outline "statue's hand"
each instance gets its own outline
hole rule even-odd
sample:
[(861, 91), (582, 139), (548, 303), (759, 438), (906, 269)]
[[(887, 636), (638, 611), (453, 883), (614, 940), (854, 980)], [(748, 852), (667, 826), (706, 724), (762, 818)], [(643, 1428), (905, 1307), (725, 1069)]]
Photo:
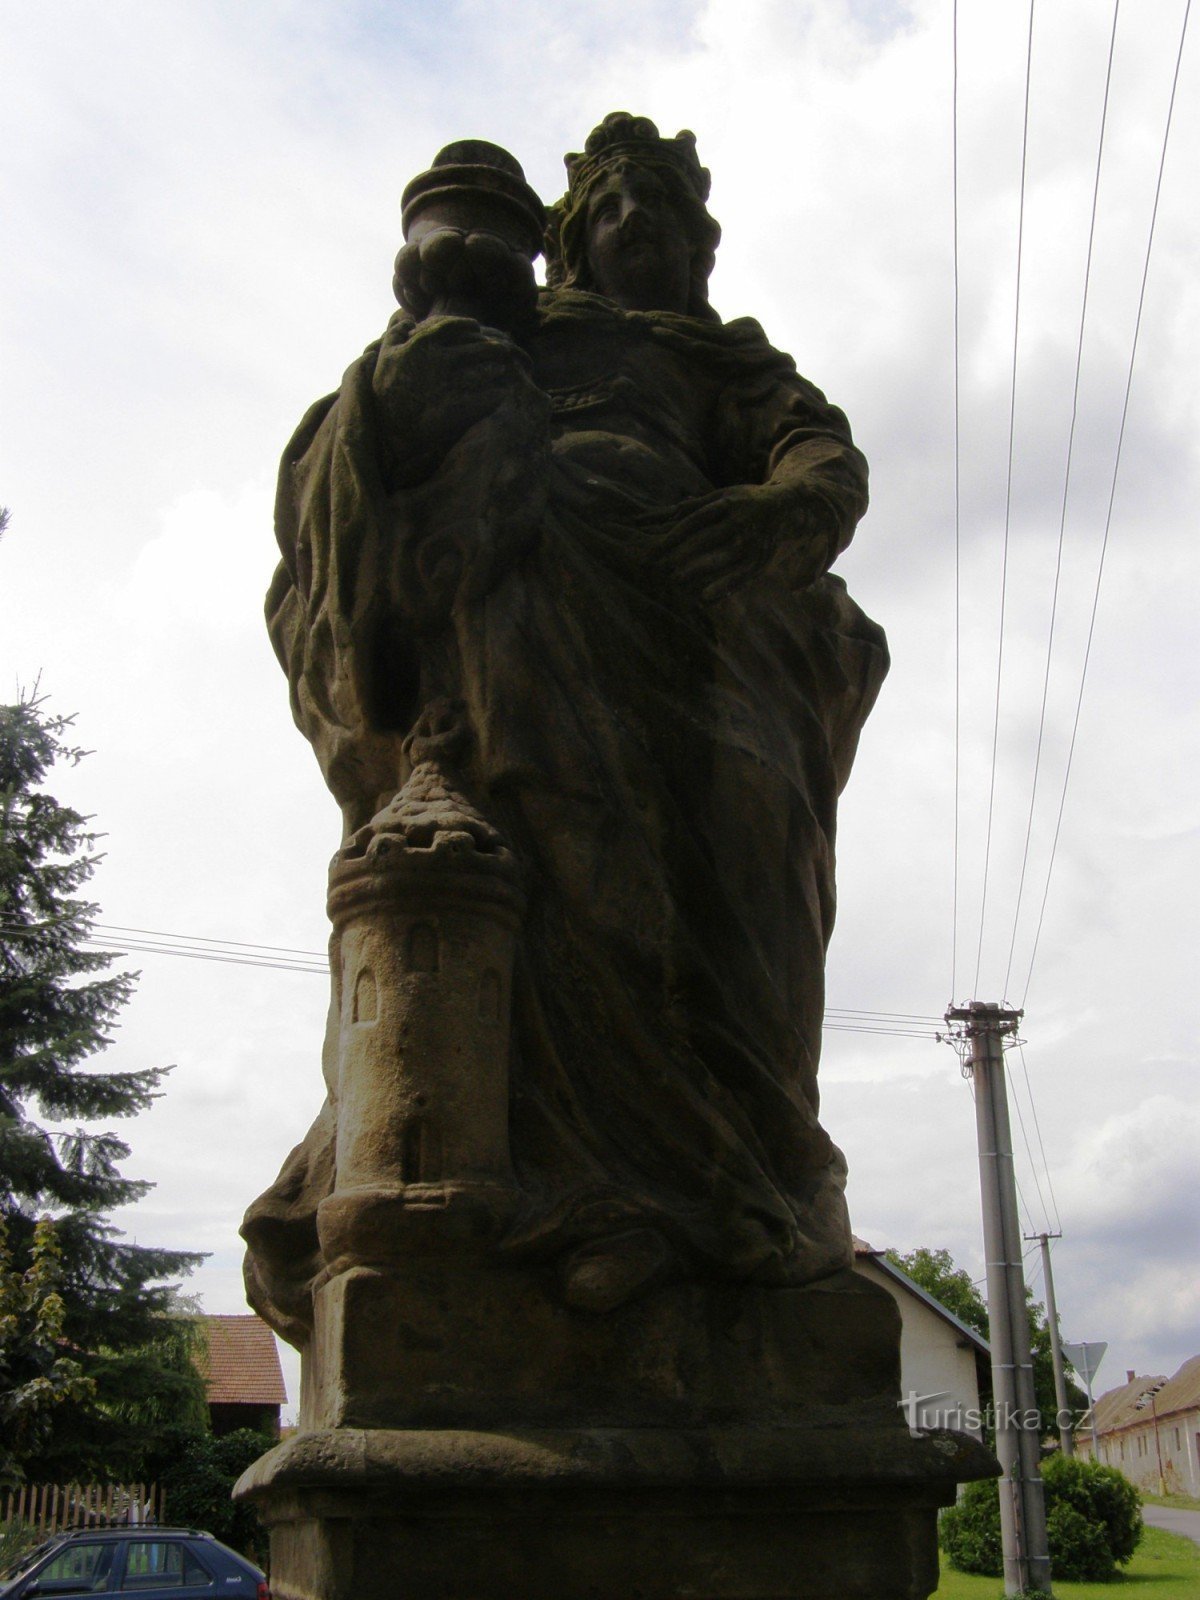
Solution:
[[(669, 572), (674, 581), (709, 602), (737, 590), (763, 570), (783, 541), (811, 547), (811, 573), (801, 561), (799, 582), (811, 582), (821, 575), (826, 564), (827, 540), (812, 530), (794, 492), (782, 484), (729, 486), (643, 516), (641, 522), (652, 538), (652, 562)], [(795, 584), (796, 562), (792, 561), (792, 580)]]
[(398, 299), (418, 320), (458, 315), (472, 316), (508, 329), (532, 312), (537, 299), (531, 259), (489, 230), (467, 230), (443, 226), (405, 244), (396, 257), (393, 286)]
[(372, 387), (395, 453), (401, 477), (422, 477), (476, 423), (493, 412), (519, 389), (531, 387), (528, 358), (507, 336), (484, 331), (471, 319), (449, 316), (419, 326), (404, 340), (386, 338), (377, 357)]

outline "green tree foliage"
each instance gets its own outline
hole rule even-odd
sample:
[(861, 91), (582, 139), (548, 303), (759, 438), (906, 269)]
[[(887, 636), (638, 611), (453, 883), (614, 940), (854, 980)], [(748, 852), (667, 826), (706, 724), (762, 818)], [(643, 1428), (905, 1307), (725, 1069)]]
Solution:
[[(1065, 1581), (1106, 1582), (1117, 1576), (1117, 1568), (1130, 1562), (1143, 1531), (1139, 1494), (1116, 1469), (1076, 1458), (1054, 1456), (1043, 1467), (1050, 1557), (1053, 1579)], [(958, 1504), (943, 1513), (939, 1525), (940, 1541), (952, 1565), (961, 1571), (1000, 1577), (1002, 1569), (998, 1482), (990, 1480), (969, 1485)]]
[(991, 1576), (1001, 1575), (1003, 1571), (1003, 1554), (999, 1508), (998, 1485), (994, 1479), (967, 1484), (956, 1504), (943, 1511), (939, 1519), (939, 1541), (952, 1566), (962, 1572)]
[(80, 1363), (67, 1354), (63, 1340), (65, 1305), (58, 1291), (60, 1254), (52, 1222), (44, 1218), (35, 1225), (29, 1264), (22, 1272), (14, 1264), (5, 1217), (0, 1213), (0, 1488), (12, 1487), (21, 1480), (21, 1458), (34, 1452), (48, 1435), (51, 1411), (65, 1402), (88, 1402), (94, 1393), (95, 1381), (84, 1375)]
[(888, 1258), (964, 1323), (986, 1339), (988, 1335), (988, 1315), (984, 1299), (966, 1271), (957, 1267), (947, 1250), (922, 1247), (903, 1254), (893, 1249), (886, 1252)]
[(1047, 1508), (1047, 1535), (1053, 1576), (1061, 1581), (1104, 1582), (1112, 1580), (1116, 1570), (1102, 1527), (1090, 1521), (1070, 1505), (1060, 1501)]
[(67, 741), (71, 719), (49, 716), (35, 694), (0, 708), (0, 1207), (16, 1272), (33, 1265), (38, 1216), (53, 1215), (62, 1321), (58, 1336), (93, 1386), (91, 1401), (47, 1410), (37, 1443), (21, 1457), (27, 1476), (46, 1477), (136, 1473), (147, 1436), (168, 1417), (202, 1415), (203, 1386), (189, 1359), (195, 1323), (172, 1314), (175, 1283), (203, 1258), (197, 1254), (128, 1244), (106, 1218), (109, 1211), (142, 1197), (150, 1186), (120, 1173), (129, 1147), (105, 1124), (143, 1112), (156, 1096), (164, 1069), (107, 1073), (96, 1066), (135, 983), (129, 974), (109, 972), (112, 956), (88, 946), (97, 908), (80, 894), (96, 868), (98, 835), (81, 814), (55, 800), (42, 786), (54, 762), (75, 764), (84, 754)]
[(181, 1429), (164, 1437), (150, 1463), (155, 1478), (164, 1489), (167, 1518), (174, 1524), (203, 1528), (260, 1565), (266, 1565), (267, 1545), (266, 1534), (253, 1507), (231, 1500), (233, 1486), (244, 1471), (277, 1441), (270, 1434), (249, 1429), (236, 1430), (220, 1437)]
[[(966, 1271), (957, 1267), (948, 1251), (921, 1247), (904, 1254), (891, 1249), (886, 1253), (889, 1259), (963, 1322), (985, 1338), (989, 1337), (988, 1313), (984, 1299)], [(1043, 1435), (1057, 1436), (1057, 1406), (1049, 1325), (1044, 1307), (1033, 1300), (1028, 1286), (1026, 1292), (1028, 1308), (1036, 1401), (1041, 1414)], [(1076, 1418), (1082, 1415), (1087, 1403), (1085, 1394), (1067, 1374), (1068, 1405)], [(990, 1374), (986, 1393), (980, 1395), (985, 1405), (990, 1398)]]
[[(1076, 1457), (1068, 1458), (1057, 1455), (1048, 1460), (1042, 1469), (1049, 1505), (1069, 1506), (1088, 1522), (1100, 1528), (1113, 1563), (1123, 1566), (1130, 1561), (1144, 1532), (1141, 1510), (1141, 1497), (1136, 1487), (1115, 1468)], [(1063, 1571), (1060, 1575), (1065, 1578), (1073, 1575)]]

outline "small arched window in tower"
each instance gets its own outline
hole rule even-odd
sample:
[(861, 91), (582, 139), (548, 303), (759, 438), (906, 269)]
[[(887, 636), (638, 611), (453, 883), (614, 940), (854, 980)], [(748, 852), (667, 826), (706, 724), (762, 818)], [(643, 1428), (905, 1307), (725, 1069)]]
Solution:
[(416, 923), (411, 928), (408, 940), (408, 969), (414, 972), (436, 972), (439, 967), (438, 937), (436, 929), (427, 923)]
[(361, 1024), (374, 1023), (378, 1017), (378, 992), (376, 980), (370, 967), (364, 967), (358, 972), (355, 982), (352, 1010), (352, 1021)]
[(402, 1180), (407, 1183), (435, 1183), (441, 1180), (443, 1163), (441, 1138), (436, 1128), (425, 1117), (416, 1117), (409, 1122), (404, 1130), (402, 1158)]

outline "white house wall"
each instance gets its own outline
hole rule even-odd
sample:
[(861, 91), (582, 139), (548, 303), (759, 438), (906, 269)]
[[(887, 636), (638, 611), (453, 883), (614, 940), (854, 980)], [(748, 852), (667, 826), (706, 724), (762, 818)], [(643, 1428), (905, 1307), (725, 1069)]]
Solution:
[[(1152, 1418), (1142, 1425), (1101, 1436), (1099, 1458), (1102, 1463), (1116, 1467), (1141, 1490), (1154, 1494), (1162, 1492), (1160, 1484), (1159, 1451), (1162, 1464), (1161, 1476), (1167, 1493), (1200, 1496), (1200, 1409), (1158, 1419), (1156, 1446), (1155, 1429)], [(1078, 1439), (1079, 1454), (1091, 1457), (1091, 1438), (1082, 1431)]]
[(901, 1316), (901, 1389), (903, 1395), (937, 1397), (910, 1404), (910, 1424), (925, 1427), (950, 1427), (982, 1437), (975, 1349), (965, 1345), (962, 1333), (868, 1258), (859, 1257), (854, 1270), (884, 1288), (897, 1303)]

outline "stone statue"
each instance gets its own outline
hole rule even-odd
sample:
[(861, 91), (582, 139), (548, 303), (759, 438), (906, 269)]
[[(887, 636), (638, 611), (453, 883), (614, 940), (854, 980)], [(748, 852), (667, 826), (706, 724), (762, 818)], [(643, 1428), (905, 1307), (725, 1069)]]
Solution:
[[(748, 319), (723, 326), (707, 302), (717, 236), (692, 135), (663, 140), (648, 120), (615, 114), (568, 160), (569, 192), (551, 214), (548, 279), (522, 344), (483, 322), (405, 310), (306, 419), (284, 458), (277, 511), (283, 560), (269, 599), (270, 633), (290, 679), (294, 711), (345, 814), (345, 856), (446, 829), (505, 841), (528, 895), (508, 1003), (513, 1209), (496, 1247), (556, 1259), (571, 1303), (607, 1306), (666, 1276), (711, 1275), (800, 1283), (850, 1263), (842, 1158), (816, 1120), (824, 955), (832, 924), (835, 803), (887, 663), (883, 638), (827, 571), (866, 508), (866, 465), (843, 418)], [(305, 1247), (255, 1259), (256, 1296), (267, 1313), (302, 1319), (317, 1263), (312, 1204), (329, 1182), (338, 1088), (331, 1082), (330, 1106), (284, 1178), (285, 1209)], [(514, 178), (511, 210), (532, 234), (537, 205)], [(423, 798), (431, 787), (458, 796), (442, 816)], [(462, 249), (465, 238), (439, 218), (440, 238)], [(267, 1197), (257, 1216), (278, 1218), (282, 1197)], [(445, 246), (419, 276), (435, 283)]]
[[(648, 119), (613, 113), (567, 161), (568, 187), (545, 225), (546, 289), (533, 284), (546, 215), (511, 155), (479, 140), (450, 145), (406, 191), (395, 286), (402, 310), (302, 423), (283, 457), (276, 513), (282, 561), (268, 597), (268, 628), (290, 684), (293, 712), (344, 815), (330, 880), (332, 1002), (325, 1050), (326, 1106), (246, 1222), (250, 1302), (306, 1355), (306, 1426), (397, 1430), (658, 1420), (691, 1427), (758, 1406), (780, 1417), (840, 1375), (769, 1377), (766, 1351), (811, 1337), (813, 1308), (836, 1300), (786, 1292), (827, 1279), (865, 1328), (884, 1313), (851, 1282), (844, 1160), (817, 1120), (824, 956), (833, 925), (835, 806), (888, 663), (884, 638), (829, 570), (867, 507), (867, 470), (844, 417), (749, 320), (721, 323), (706, 290), (719, 234), (691, 133), (664, 139)], [(718, 1358), (694, 1331), (717, 1307), (743, 1343)], [(630, 1368), (652, 1347), (664, 1369), (661, 1392)], [(866, 1335), (825, 1330), (830, 1346)]]

